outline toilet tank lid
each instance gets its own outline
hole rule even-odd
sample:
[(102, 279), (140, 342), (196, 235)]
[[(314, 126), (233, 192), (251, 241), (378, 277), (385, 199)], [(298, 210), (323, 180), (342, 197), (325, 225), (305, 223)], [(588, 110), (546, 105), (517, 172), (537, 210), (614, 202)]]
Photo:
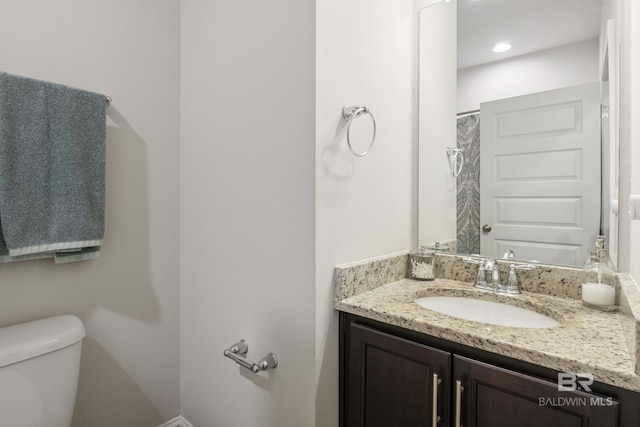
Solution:
[(83, 339), (85, 335), (85, 329), (81, 320), (72, 315), (61, 315), (0, 328), (0, 367), (2, 367), (67, 347)]

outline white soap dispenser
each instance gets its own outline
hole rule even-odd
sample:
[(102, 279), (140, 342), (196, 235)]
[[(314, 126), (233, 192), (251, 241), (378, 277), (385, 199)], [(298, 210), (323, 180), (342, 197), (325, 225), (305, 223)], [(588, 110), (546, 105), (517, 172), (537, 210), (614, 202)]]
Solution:
[(613, 282), (614, 273), (612, 269), (609, 265), (604, 246), (604, 236), (598, 236), (596, 243), (596, 247), (591, 253), (590, 257), (584, 265), (584, 281), (582, 287), (582, 301), (584, 306), (604, 311), (616, 311), (616, 293), (614, 281)]

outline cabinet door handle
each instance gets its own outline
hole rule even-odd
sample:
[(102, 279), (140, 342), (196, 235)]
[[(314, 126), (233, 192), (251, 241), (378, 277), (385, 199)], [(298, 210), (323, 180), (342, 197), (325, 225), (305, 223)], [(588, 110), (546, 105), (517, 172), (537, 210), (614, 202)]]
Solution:
[(437, 373), (433, 373), (432, 394), (432, 427), (436, 427), (440, 420), (441, 419), (438, 415), (438, 389), (441, 382)]
[(455, 427), (463, 427), (461, 424), (461, 406), (462, 392), (464, 389), (461, 380), (456, 380), (455, 391)]

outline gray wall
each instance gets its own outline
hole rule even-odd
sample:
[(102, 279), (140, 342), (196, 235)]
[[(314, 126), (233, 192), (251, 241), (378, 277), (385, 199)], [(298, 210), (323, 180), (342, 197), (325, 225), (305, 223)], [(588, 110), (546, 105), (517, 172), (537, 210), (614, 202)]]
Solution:
[[(311, 426), (314, 418), (315, 315), (314, 238), (315, 2), (308, 0), (229, 2), (194, 0), (181, 2), (181, 348), (182, 413), (196, 426), (262, 427)], [(222, 355), (223, 350), (242, 338), (249, 344), (248, 360), (256, 361), (270, 351), (278, 355), (279, 367), (267, 373), (255, 376)]]
[(121, 426), (126, 427), (155, 426), (174, 416), (179, 408), (178, 234), (179, 42), (179, 3), (174, 0), (115, 0), (107, 2), (91, 0), (27, 0), (15, 1), (1, 0), (0, 5), (0, 70), (104, 93), (114, 98), (107, 120), (107, 202), (105, 243), (100, 257), (94, 260), (55, 266), (50, 259), (0, 265), (0, 326), (63, 313), (75, 314), (84, 321), (88, 333), (84, 342), (74, 426), (83, 427)]

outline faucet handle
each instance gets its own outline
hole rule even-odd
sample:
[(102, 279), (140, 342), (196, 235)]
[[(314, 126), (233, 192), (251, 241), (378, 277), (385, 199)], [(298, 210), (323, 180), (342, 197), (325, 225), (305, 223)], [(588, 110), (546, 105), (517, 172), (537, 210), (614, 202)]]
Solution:
[(520, 292), (519, 287), (517, 282), (516, 269), (515, 264), (511, 264), (509, 270), (507, 280), (504, 286), (500, 287), (498, 291), (510, 294), (519, 294)]
[(473, 258), (469, 257), (463, 257), (462, 259), (466, 262), (472, 264), (480, 265), (484, 264), (485, 261), (482, 259)]
[(488, 260), (480, 258), (480, 259), (468, 257), (464, 257), (463, 260), (468, 263), (477, 265), (479, 266), (477, 274), (476, 281), (474, 287), (481, 289), (495, 290), (495, 285), (491, 283), (487, 282), (487, 272), (491, 275), (495, 274), (494, 269), (494, 264), (491, 264), (487, 270), (487, 262)]
[(536, 265), (531, 264), (527, 263), (524, 264), (520, 263), (514, 263), (509, 267), (517, 270), (531, 270), (536, 268)]
[(535, 266), (531, 264), (514, 264), (516, 263), (510, 265), (507, 281), (502, 290), (504, 292), (512, 294), (519, 294), (520, 292), (519, 286), (517, 281), (516, 270), (530, 270), (535, 268)]

